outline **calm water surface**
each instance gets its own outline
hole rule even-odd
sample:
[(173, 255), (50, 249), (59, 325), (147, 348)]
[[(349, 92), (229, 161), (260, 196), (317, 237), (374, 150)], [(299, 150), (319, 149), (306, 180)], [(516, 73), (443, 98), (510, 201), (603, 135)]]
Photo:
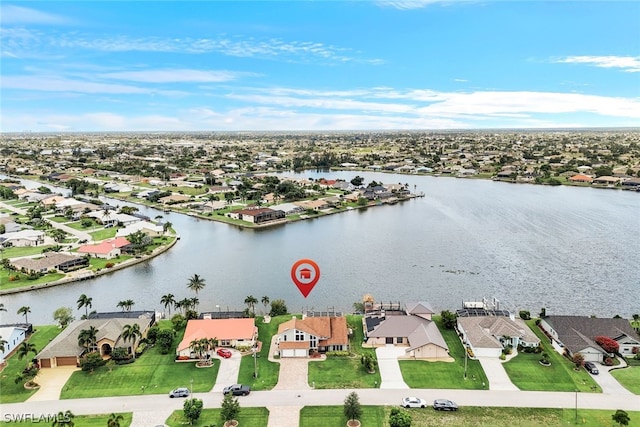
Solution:
[[(148, 262), (97, 279), (1, 298), (9, 312), (2, 313), (2, 322), (22, 319), (14, 312), (23, 305), (31, 306), (30, 320), (36, 323), (52, 323), (52, 311), (63, 305), (75, 309), (78, 296), (83, 293), (93, 298), (93, 310), (114, 311), (119, 300), (134, 299), (134, 309), (161, 309), (160, 296), (171, 292), (178, 299), (194, 296), (185, 286), (195, 272), (206, 279), (206, 288), (199, 293), (200, 310), (242, 309), (245, 296), (284, 298), (291, 312), (304, 308), (348, 310), (368, 292), (378, 300), (390, 301), (427, 300), (437, 310), (458, 308), (463, 300), (497, 297), (503, 308), (526, 309), (537, 314), (542, 306), (550, 313), (610, 317), (617, 314), (627, 317), (640, 312), (640, 193), (582, 188), (517, 185), (480, 180), (382, 174), (358, 172), (367, 181), (400, 182), (425, 193), (426, 197), (388, 206), (375, 207), (261, 230), (250, 230), (142, 207), (140, 211), (152, 217), (163, 214), (182, 237), (172, 250)], [(321, 280), (305, 300), (290, 279), (290, 267), (300, 258), (313, 258), (321, 268)], [(297, 176), (352, 179), (356, 172), (306, 172)]]

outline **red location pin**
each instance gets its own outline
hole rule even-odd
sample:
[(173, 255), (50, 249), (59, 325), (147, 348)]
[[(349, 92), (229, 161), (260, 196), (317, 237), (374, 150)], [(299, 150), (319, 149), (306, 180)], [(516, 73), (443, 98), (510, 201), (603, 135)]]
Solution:
[(320, 277), (320, 270), (317, 264), (313, 260), (307, 259), (301, 259), (294, 263), (291, 269), (291, 278), (305, 298), (307, 297), (318, 281)]

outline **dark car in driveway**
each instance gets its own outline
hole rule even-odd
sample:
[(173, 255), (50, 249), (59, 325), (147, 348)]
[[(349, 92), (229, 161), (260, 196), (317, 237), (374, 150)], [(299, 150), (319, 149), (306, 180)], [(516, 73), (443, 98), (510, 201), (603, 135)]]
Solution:
[(250, 392), (250, 387), (247, 385), (238, 384), (234, 384), (229, 386), (228, 386), (223, 389), (223, 394), (225, 395), (230, 393), (235, 396), (245, 396), (249, 394)]
[(436, 399), (433, 404), (433, 408), (436, 410), (451, 411), (457, 411), (458, 407), (456, 403), (450, 400), (444, 399)]
[(584, 366), (587, 371), (593, 375), (598, 375), (599, 373), (599, 371), (595, 364), (592, 362), (587, 361), (587, 362), (584, 363)]

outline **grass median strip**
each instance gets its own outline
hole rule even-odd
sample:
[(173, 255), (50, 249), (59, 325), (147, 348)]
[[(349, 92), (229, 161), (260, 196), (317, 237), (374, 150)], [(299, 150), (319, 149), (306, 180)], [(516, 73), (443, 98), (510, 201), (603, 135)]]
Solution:
[[(245, 408), (241, 407), (237, 417), (238, 425), (242, 427), (265, 427), (268, 425), (269, 411), (263, 407), (255, 407)], [(221, 415), (221, 409), (203, 409), (199, 419), (191, 425), (195, 427), (222, 426), (224, 421)], [(166, 424), (171, 427), (178, 427), (188, 425), (189, 421), (185, 418), (182, 410), (177, 410), (166, 420)], [(318, 425), (327, 425), (325, 424), (315, 424)]]
[[(56, 421), (66, 421), (64, 415), (58, 418), (58, 414), (48, 414), (45, 416), (36, 416), (33, 414), (10, 414), (8, 418), (6, 415), (4, 421), (0, 422), (0, 425), (18, 425), (21, 427), (41, 427), (51, 425)], [(76, 426), (89, 427), (103, 427), (109, 425), (111, 414), (102, 414), (98, 415), (75, 415), (71, 420)], [(132, 420), (132, 413), (119, 413), (114, 415), (123, 417), (118, 422), (120, 427), (130, 427)], [(67, 424), (58, 424), (62, 426)]]

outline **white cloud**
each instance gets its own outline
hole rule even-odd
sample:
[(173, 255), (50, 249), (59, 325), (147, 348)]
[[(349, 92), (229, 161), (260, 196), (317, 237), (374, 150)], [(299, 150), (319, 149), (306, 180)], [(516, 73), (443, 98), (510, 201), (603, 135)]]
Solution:
[(113, 79), (153, 83), (189, 83), (193, 82), (200, 83), (211, 83), (232, 81), (243, 75), (247, 75), (250, 73), (244, 73), (228, 71), (207, 71), (188, 69), (167, 69), (163, 70), (124, 71), (118, 72), (113, 72), (100, 74), (100, 77)]
[(603, 68), (619, 68), (626, 72), (640, 72), (640, 56), (571, 56), (555, 61), (561, 63), (574, 63), (591, 65)]
[(402, 10), (420, 9), (436, 3), (449, 4), (467, 2), (473, 0), (389, 0), (377, 1), (379, 5), (387, 7), (391, 7)]
[(62, 16), (39, 11), (35, 9), (12, 5), (0, 5), (0, 20), (3, 26), (5, 25), (22, 24), (53, 24), (57, 25), (64, 24), (69, 24), (72, 22), (67, 18)]

